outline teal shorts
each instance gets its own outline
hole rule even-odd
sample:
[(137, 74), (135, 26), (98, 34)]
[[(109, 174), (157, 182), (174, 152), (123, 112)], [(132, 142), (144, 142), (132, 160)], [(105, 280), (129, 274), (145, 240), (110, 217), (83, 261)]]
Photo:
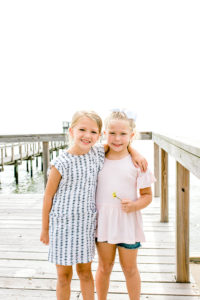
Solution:
[[(133, 244), (119, 243), (116, 244), (117, 246), (122, 247), (128, 249), (136, 249), (140, 247), (141, 247), (141, 243), (139, 242), (137, 242)], [(104, 243), (107, 243), (107, 241), (104, 241)], [(95, 239), (96, 241), (97, 243), (97, 238)]]
[(123, 243), (119, 243), (116, 245), (127, 249), (136, 249), (140, 247), (141, 245), (141, 243), (139, 242), (134, 243), (136, 244), (129, 244)]

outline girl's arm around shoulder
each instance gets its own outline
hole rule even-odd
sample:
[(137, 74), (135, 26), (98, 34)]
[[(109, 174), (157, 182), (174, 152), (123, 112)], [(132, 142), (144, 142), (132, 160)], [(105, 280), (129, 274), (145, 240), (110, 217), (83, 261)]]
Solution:
[(40, 241), (47, 245), (48, 243), (49, 245), (49, 215), (52, 205), (53, 198), (57, 190), (62, 176), (61, 175), (58, 170), (54, 167), (52, 167), (50, 172), (49, 175), (46, 187), (43, 201), (42, 218), (42, 229), (40, 237)]
[(135, 167), (137, 168), (139, 167), (143, 173), (144, 172), (147, 170), (148, 164), (147, 160), (140, 154), (134, 149), (130, 146), (128, 146), (128, 150), (132, 158), (132, 161)]
[(145, 187), (147, 188), (140, 189), (140, 196), (136, 201), (132, 201), (128, 199), (122, 199), (121, 203), (122, 205), (122, 210), (127, 213), (132, 212), (143, 209), (144, 208), (148, 206), (152, 201), (152, 192), (151, 187)]

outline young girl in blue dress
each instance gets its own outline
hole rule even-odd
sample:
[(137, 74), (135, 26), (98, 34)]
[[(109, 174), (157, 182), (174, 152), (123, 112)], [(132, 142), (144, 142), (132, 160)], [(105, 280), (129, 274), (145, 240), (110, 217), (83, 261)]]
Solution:
[[(49, 244), (49, 251), (48, 260), (56, 265), (58, 279), (56, 291), (58, 300), (66, 300), (70, 299), (70, 287), (73, 271), (72, 266), (76, 263), (76, 270), (79, 277), (82, 295), (84, 300), (94, 300), (94, 282), (91, 270), (91, 263), (94, 257), (95, 247), (96, 212), (95, 197), (97, 178), (99, 172), (103, 166), (106, 146), (100, 145), (95, 145), (99, 138), (101, 133), (102, 123), (101, 118), (94, 112), (80, 111), (74, 114), (69, 132), (74, 144), (66, 151), (64, 151), (61, 155), (51, 162), (51, 167), (47, 184), (44, 196), (42, 218), (42, 229), (40, 239), (44, 244)], [(133, 155), (136, 161), (145, 168), (146, 162), (137, 152), (133, 150)]]

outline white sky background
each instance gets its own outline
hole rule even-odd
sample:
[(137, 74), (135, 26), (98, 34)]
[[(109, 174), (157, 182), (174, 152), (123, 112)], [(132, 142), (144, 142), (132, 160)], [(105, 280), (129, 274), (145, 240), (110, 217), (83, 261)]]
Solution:
[(110, 108), (124, 107), (138, 112), (137, 129), (160, 132), (173, 133), (183, 136), (199, 134), (199, 113), (198, 105), (200, 97), (200, 1), (169, 1), (121, 1), (94, 1), (50, 1), (38, 0), (12, 1), (0, 1), (0, 134), (47, 133), (62, 132), (62, 121), (71, 119), (73, 112), (80, 109), (94, 109), (104, 118)]

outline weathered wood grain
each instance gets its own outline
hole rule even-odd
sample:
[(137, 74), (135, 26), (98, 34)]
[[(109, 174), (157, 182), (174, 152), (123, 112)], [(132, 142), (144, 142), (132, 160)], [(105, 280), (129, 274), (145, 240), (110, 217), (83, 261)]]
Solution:
[(155, 142), (154, 144), (154, 175), (156, 179), (156, 182), (154, 184), (154, 195), (155, 197), (159, 197), (160, 195), (160, 156), (159, 158), (160, 151), (159, 147)]
[(199, 143), (197, 147), (188, 145), (184, 143), (179, 142), (161, 135), (154, 133), (153, 132), (152, 137), (153, 141), (157, 144), (163, 149), (170, 155), (173, 157), (181, 164), (196, 176), (200, 179), (200, 152)]
[(176, 267), (177, 282), (189, 282), (189, 275), (190, 277), (189, 270), (189, 171), (182, 166), (182, 165), (177, 162), (176, 166), (177, 170), (177, 176), (176, 195), (177, 193), (176, 200), (177, 201), (176, 210), (177, 223), (176, 230), (176, 263), (177, 269)]
[[(56, 273), (55, 266), (47, 261), (47, 257), (48, 247), (41, 244), (39, 240), (41, 220), (42, 195), (26, 195), (8, 196), (0, 195), (0, 298), (8, 300), (14, 299), (19, 300), (29, 300), (56, 299), (55, 291), (56, 285)], [(170, 218), (170, 222), (166, 224), (159, 222), (159, 212), (155, 214), (155, 210), (159, 211), (159, 197), (153, 200), (152, 206), (144, 211), (144, 226), (146, 230), (146, 235), (147, 241), (139, 251), (138, 258), (138, 267), (140, 271), (142, 282), (142, 292), (141, 299), (160, 300), (197, 300), (200, 295), (194, 282), (183, 284), (176, 283), (175, 272), (175, 240), (174, 217)], [(116, 260), (111, 277), (108, 299), (123, 300), (128, 299), (125, 280), (119, 262), (118, 254)], [(72, 282), (72, 295), (71, 299), (82, 299), (80, 292), (79, 280), (75, 271)], [(98, 263), (98, 258), (96, 254), (92, 267), (93, 274), (95, 274)]]
[(161, 218), (160, 216), (161, 222), (168, 222), (169, 218), (168, 203), (168, 154), (162, 148), (161, 151)]

